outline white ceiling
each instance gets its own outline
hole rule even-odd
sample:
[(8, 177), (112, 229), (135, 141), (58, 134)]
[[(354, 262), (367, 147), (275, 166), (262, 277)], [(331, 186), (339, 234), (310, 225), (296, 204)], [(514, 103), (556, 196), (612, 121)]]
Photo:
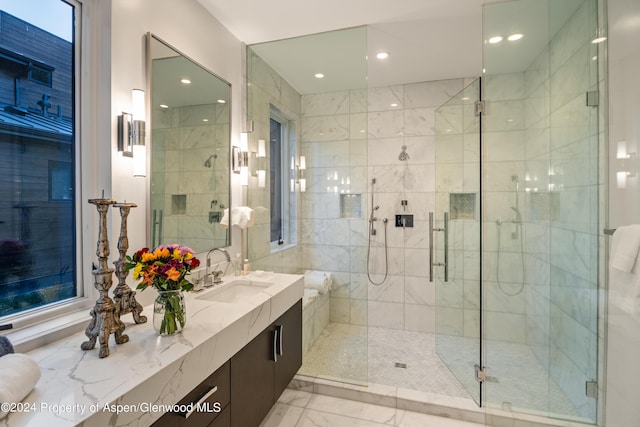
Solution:
[[(486, 72), (510, 72), (524, 70), (548, 42), (549, 38), (583, 0), (543, 1), (539, 0), (522, 0), (511, 2), (496, 0), (263, 0), (197, 0), (239, 39), (249, 45), (301, 94), (333, 91), (366, 86), (372, 87), (455, 78), (481, 76), (483, 68), (483, 40), (494, 33), (505, 36), (520, 31), (526, 36), (517, 43), (503, 43), (485, 48), (485, 64), (492, 68)], [(391, 56), (385, 61), (374, 60), (375, 53), (386, 50)], [(483, 35), (483, 4), (490, 4), (484, 19), (487, 34)], [(319, 81), (312, 76), (321, 71), (326, 77)], [(346, 28), (351, 30), (336, 32), (331, 31)]]

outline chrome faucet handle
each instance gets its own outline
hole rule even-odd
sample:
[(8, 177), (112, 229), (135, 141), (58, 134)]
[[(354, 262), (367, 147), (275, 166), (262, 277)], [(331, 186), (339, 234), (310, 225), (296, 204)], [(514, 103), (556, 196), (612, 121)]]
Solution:
[(222, 281), (222, 276), (224, 272), (221, 270), (215, 270), (217, 271), (213, 271), (213, 283), (216, 284), (221, 283)]

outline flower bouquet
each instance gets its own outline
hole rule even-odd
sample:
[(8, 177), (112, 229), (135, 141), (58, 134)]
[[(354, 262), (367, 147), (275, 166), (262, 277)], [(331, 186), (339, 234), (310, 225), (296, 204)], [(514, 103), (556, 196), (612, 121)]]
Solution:
[(187, 247), (171, 244), (173, 245), (161, 245), (152, 251), (148, 248), (144, 248), (136, 252), (133, 257), (127, 256), (127, 263), (124, 267), (128, 270), (133, 270), (133, 276), (136, 281), (142, 279), (136, 289), (143, 290), (149, 287), (154, 288), (159, 292), (154, 304), (154, 326), (161, 335), (171, 335), (181, 331), (186, 322), (186, 315), (183, 292), (192, 290), (194, 285), (185, 278), (189, 272), (199, 266), (200, 262), (194, 255), (193, 250)]

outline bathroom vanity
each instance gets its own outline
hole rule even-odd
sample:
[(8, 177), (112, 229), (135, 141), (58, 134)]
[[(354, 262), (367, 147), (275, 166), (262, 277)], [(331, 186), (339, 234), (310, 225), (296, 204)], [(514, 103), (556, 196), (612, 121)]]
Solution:
[[(111, 356), (99, 360), (97, 352), (79, 350), (79, 345), (84, 339), (84, 334), (79, 333), (28, 353), (41, 366), (42, 376), (33, 392), (25, 400), (35, 411), (9, 414), (3, 421), (8, 426), (39, 426), (44, 425), (67, 426), (104, 426), (194, 425), (257, 427), (300, 366), (302, 357), (302, 337), (301, 300), (303, 293), (303, 276), (274, 273), (258, 275), (254, 273), (244, 278), (226, 277), (223, 284), (199, 293), (186, 293), (187, 323), (181, 334), (163, 338), (156, 334), (150, 323), (135, 325), (128, 315), (123, 318), (131, 341), (121, 345), (110, 344)], [(152, 306), (144, 308), (144, 314), (151, 315)], [(186, 417), (191, 406), (197, 409)], [(188, 404), (199, 402), (199, 407)]]

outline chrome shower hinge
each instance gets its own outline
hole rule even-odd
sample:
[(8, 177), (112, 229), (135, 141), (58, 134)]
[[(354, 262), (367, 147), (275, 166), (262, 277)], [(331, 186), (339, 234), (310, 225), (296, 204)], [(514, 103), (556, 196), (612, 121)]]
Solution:
[(586, 396), (592, 398), (596, 398), (597, 400), (598, 394), (598, 385), (597, 381), (593, 380), (589, 381), (585, 381), (585, 392)]
[(483, 369), (477, 364), (475, 364), (474, 367), (475, 380), (481, 383), (485, 381), (486, 379), (486, 375)]
[(479, 100), (474, 103), (474, 114), (477, 118), (480, 114), (486, 114), (486, 108), (485, 101), (483, 100)]

